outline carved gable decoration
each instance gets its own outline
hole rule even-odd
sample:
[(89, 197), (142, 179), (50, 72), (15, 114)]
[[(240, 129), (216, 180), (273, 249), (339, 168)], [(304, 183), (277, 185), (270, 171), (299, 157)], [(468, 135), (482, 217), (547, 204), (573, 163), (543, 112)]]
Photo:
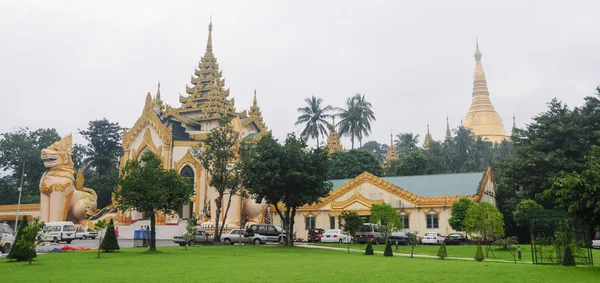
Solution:
[(383, 199), (376, 200), (372, 200), (367, 198), (360, 194), (357, 186), (354, 189), (353, 195), (347, 199), (342, 201), (335, 201), (331, 203), (331, 210), (341, 210), (350, 209), (365, 208), (369, 209), (374, 204), (379, 204), (384, 203)]
[(123, 131), (123, 136), (122, 145), (124, 149), (129, 149), (131, 143), (140, 132), (148, 125), (154, 129), (161, 139), (163, 143), (167, 146), (171, 144), (172, 140), (172, 126), (166, 127), (158, 117), (154, 109), (151, 95), (148, 93), (144, 107), (142, 115), (138, 119), (132, 128), (128, 131)]
[(154, 144), (151, 133), (149, 128), (145, 128), (147, 129), (144, 132), (144, 136), (142, 141), (138, 148), (132, 150), (132, 155), (133, 159), (138, 159), (143, 151), (147, 148), (149, 149), (160, 158), (162, 158), (162, 146), (158, 146), (158, 147)]

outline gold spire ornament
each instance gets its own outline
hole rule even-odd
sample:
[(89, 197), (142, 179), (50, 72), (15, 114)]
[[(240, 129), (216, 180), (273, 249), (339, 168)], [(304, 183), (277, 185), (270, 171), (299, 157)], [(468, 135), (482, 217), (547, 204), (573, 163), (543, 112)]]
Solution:
[(498, 143), (505, 139), (509, 139), (506, 132), (501, 118), (496, 111), (491, 102), (487, 85), (485, 73), (482, 66), (481, 61), (482, 54), (480, 50), (477, 42), (474, 56), (476, 60), (474, 75), (473, 91), (472, 96), (472, 103), (464, 120), (463, 126), (472, 130), (474, 134), (490, 141), (494, 143)]
[(393, 134), (390, 134), (390, 146), (388, 147), (388, 151), (384, 159), (383, 163), (384, 167), (390, 166), (392, 161), (398, 160), (398, 153), (393, 143)]
[(332, 122), (332, 126), (329, 133), (328, 138), (327, 144), (326, 146), (329, 151), (329, 154), (331, 154), (338, 151), (344, 151), (339, 135), (336, 131), (335, 128), (336, 124), (335, 123), (335, 117), (334, 117)]
[(255, 121), (260, 124), (260, 126), (266, 129), (260, 108), (257, 103), (257, 98), (256, 87), (254, 91), (253, 104), (250, 108), (249, 115), (250, 118), (254, 118)]
[(162, 115), (162, 112), (163, 114), (165, 110), (165, 106), (164, 103), (161, 98), (160, 87), (160, 80), (158, 83), (157, 91), (154, 99), (154, 103)]
[(449, 120), (447, 116), (447, 126), (445, 139), (447, 140), (451, 140), (452, 138), (451, 129), (450, 131)]
[(430, 135), (429, 123), (427, 123), (427, 133), (424, 140), (423, 145), (423, 149), (428, 150), (431, 145), (431, 144), (433, 141), (431, 134)]

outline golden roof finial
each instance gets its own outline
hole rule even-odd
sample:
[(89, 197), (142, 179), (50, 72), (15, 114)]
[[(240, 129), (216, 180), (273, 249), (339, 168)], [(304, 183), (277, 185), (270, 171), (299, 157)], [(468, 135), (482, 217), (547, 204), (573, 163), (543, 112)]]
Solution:
[(482, 54), (480, 51), (478, 44), (478, 39), (476, 36), (476, 50), (474, 55), (476, 60), (478, 61), (481, 60)]
[(213, 28), (212, 21), (212, 12), (211, 14), (209, 26), (209, 32), (208, 36), (207, 45), (206, 51), (208, 52), (212, 52), (212, 26)]
[(516, 128), (516, 123), (515, 114), (513, 111), (513, 129)]
[(446, 140), (451, 140), (452, 138), (452, 136), (449, 124), (449, 119), (447, 115), (447, 123), (446, 136)]
[(427, 120), (427, 133), (429, 136), (430, 132), (429, 122)]
[(253, 106), (255, 106), (256, 108), (257, 104), (257, 98), (256, 93), (257, 95), (256, 88), (255, 86), (254, 93), (253, 102)]
[(390, 133), (390, 146), (393, 146), (393, 133)]

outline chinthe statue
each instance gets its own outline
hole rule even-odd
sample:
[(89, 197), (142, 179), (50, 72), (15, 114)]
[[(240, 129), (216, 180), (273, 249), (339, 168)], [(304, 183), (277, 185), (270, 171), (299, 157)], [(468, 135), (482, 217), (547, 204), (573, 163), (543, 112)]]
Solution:
[(72, 144), (72, 136), (70, 135), (56, 142), (47, 148), (42, 150), (41, 157), (47, 170), (42, 176), (39, 187), (40, 191), (40, 219), (45, 222), (71, 221), (75, 224), (83, 224), (87, 215), (91, 215), (95, 213), (97, 209), (97, 196), (94, 190), (83, 187), (84, 179), (80, 169), (76, 179), (74, 176), (74, 165), (71, 158)]

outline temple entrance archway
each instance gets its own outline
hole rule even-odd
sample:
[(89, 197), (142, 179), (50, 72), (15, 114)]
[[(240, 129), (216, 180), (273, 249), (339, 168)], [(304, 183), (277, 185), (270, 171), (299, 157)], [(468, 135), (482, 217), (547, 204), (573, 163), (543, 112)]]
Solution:
[[(181, 206), (179, 210), (178, 208), (178, 213), (181, 219), (189, 219), (193, 214), (193, 212), (194, 202), (190, 202), (189, 204)], [(180, 176), (188, 178), (192, 184), (197, 185), (193, 182), (195, 182), (195, 174), (193, 168), (189, 165), (185, 165), (180, 171)]]

